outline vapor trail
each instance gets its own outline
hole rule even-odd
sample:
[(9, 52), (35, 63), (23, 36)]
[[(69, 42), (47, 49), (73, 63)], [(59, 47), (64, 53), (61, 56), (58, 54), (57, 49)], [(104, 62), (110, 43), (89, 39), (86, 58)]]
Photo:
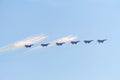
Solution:
[(74, 40), (78, 38), (75, 36), (70, 36), (72, 35), (65, 37), (55, 40), (54, 42), (60, 42), (58, 43), (65, 42), (69, 42)]
[(14, 43), (7, 46), (3, 47), (0, 48), (0, 51), (5, 51), (14, 49), (22, 47), (26, 44), (32, 44), (36, 43), (45, 39), (47, 37), (44, 35), (34, 35), (36, 36), (32, 36), (20, 41)]

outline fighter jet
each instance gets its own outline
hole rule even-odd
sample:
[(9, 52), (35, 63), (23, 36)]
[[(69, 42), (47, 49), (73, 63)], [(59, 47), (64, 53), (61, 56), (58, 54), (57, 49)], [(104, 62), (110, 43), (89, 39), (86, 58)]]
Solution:
[(49, 43), (45, 43), (47, 44), (41, 44), (42, 47), (46, 47), (51, 44)]
[(98, 43), (102, 43), (108, 39), (104, 39), (102, 40), (97, 40)]
[(77, 44), (81, 41), (71, 41), (71, 44)]
[(94, 40), (84, 40), (84, 43), (88, 44), (92, 42)]
[(57, 46), (61, 46), (66, 43), (64, 42), (57, 42), (56, 44)]
[(28, 44), (30, 45), (25, 44), (25, 45), (26, 48), (30, 48), (34, 45), (32, 44)]

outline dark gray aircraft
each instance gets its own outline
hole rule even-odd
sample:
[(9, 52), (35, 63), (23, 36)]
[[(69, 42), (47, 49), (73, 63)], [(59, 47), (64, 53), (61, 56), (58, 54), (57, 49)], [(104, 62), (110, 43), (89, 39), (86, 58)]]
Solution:
[(26, 48), (30, 48), (34, 45), (32, 44), (26, 45), (25, 43), (25, 46)]
[(81, 41), (71, 41), (71, 44), (77, 44)]
[(94, 40), (84, 40), (84, 43), (88, 44), (92, 42)]
[(46, 47), (51, 44), (49, 43), (45, 43), (47, 44), (41, 44), (42, 47)]
[(61, 46), (66, 43), (64, 42), (57, 42), (56, 44), (57, 46)]
[(97, 40), (98, 43), (102, 43), (108, 39), (104, 39), (102, 40)]

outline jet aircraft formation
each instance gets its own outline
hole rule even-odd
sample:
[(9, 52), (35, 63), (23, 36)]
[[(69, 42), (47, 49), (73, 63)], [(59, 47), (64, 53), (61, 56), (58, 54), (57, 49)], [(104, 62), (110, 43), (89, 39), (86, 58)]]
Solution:
[[(85, 44), (89, 44), (95, 40), (85, 40), (83, 41)], [(46, 47), (50, 45), (52, 43), (42, 43), (41, 45), (42, 47)], [(61, 46), (66, 43), (64, 42), (57, 42), (55, 43), (57, 46)], [(70, 43), (74, 45), (78, 44), (78, 43), (82, 41), (77, 40), (79, 41), (71, 41)], [(27, 48), (30, 48), (35, 45), (33, 44), (25, 44), (26, 49)], [(108, 40), (106, 39), (100, 39), (102, 40), (97, 40), (98, 43), (103, 43)]]

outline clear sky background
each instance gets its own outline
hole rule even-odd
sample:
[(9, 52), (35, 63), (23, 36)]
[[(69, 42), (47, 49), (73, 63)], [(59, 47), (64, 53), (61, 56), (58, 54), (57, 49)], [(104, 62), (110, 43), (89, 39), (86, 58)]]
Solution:
[[(120, 47), (119, 43), (120, 39), (119, 35), (120, 33), (120, 0), (0, 0), (0, 46), (2, 47), (15, 42), (23, 39), (31, 35), (42, 33), (48, 35), (48, 39), (47, 39), (42, 42), (37, 44), (38, 46), (42, 43), (46, 43), (62, 37), (67, 36), (71, 34), (78, 36), (78, 40), (91, 39), (96, 40), (90, 44), (85, 44), (81, 42), (77, 45), (72, 45), (68, 43), (61, 47), (56, 46), (45, 48), (35, 50), (31, 51), (30, 49), (22, 48), (11, 51), (4, 52), (0, 52), (0, 80), (120, 80)], [(103, 44), (99, 44), (95, 41), (98, 39), (103, 39), (105, 38), (109, 40)]]

